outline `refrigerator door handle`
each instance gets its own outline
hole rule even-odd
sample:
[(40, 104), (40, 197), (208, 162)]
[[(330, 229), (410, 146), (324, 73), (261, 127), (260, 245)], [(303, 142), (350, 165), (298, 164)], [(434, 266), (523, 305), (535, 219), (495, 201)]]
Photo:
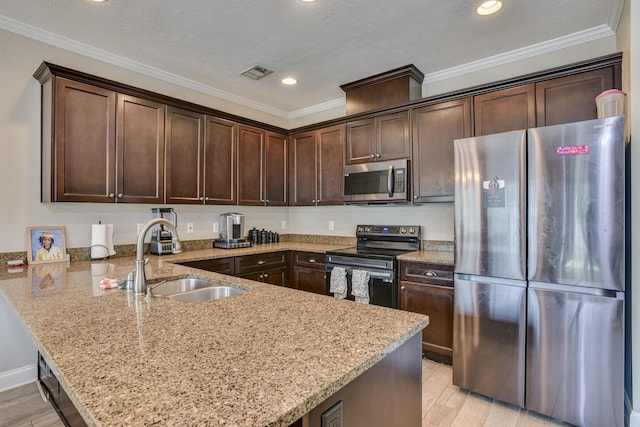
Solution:
[(574, 293), (611, 298), (615, 298), (620, 300), (624, 300), (625, 294), (624, 292), (607, 289), (594, 288), (556, 284), (550, 284), (548, 283), (529, 281), (529, 288), (533, 289), (548, 290), (553, 291)]
[(453, 280), (457, 279), (469, 281), (474, 282), (489, 282), (493, 284), (502, 285), (521, 287), (526, 287), (528, 282), (521, 280), (500, 278), (494, 277), (476, 275), (464, 274), (456, 273)]

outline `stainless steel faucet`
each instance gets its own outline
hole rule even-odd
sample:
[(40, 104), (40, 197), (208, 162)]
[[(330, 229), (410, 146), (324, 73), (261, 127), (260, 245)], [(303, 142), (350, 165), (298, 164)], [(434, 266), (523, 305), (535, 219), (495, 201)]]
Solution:
[(172, 248), (172, 253), (175, 254), (182, 252), (177, 231), (172, 222), (171, 222), (164, 218), (154, 218), (145, 223), (141, 228), (137, 236), (136, 259), (135, 277), (132, 290), (137, 294), (145, 294), (147, 290), (146, 276), (144, 267), (145, 263), (144, 256), (144, 240), (147, 233), (152, 227), (161, 224), (169, 228), (172, 233), (172, 240), (171, 244)]

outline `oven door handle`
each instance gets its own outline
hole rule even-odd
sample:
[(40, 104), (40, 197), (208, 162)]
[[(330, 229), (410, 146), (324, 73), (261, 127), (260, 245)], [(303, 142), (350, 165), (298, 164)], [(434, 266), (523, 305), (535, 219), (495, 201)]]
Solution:
[(390, 165), (388, 169), (387, 184), (388, 197), (393, 197), (394, 191), (394, 166)]
[[(364, 268), (360, 268), (344, 267), (347, 275), (352, 275), (353, 269), (357, 270), (368, 271), (370, 279), (380, 279), (386, 282), (393, 282), (394, 278), (394, 271), (389, 271), (371, 270)], [(327, 271), (330, 273), (334, 266), (328, 266)]]

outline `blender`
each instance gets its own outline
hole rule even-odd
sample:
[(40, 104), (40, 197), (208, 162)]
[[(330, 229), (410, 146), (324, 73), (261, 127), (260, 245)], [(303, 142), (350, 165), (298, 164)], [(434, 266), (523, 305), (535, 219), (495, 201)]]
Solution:
[[(149, 245), (149, 249), (150, 253), (158, 255), (168, 254), (172, 254), (172, 240), (173, 236), (171, 231), (166, 227), (161, 224), (153, 228), (151, 239)], [(174, 227), (177, 227), (177, 216), (173, 208), (150, 208), (155, 218), (163, 218), (168, 220), (173, 223)]]

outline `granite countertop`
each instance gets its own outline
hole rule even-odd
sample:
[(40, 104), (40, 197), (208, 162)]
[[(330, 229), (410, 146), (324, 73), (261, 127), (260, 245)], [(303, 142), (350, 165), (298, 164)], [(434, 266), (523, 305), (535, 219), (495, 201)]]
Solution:
[(398, 256), (397, 259), (401, 261), (410, 261), (425, 262), (444, 265), (453, 266), (454, 264), (454, 252), (446, 251), (424, 250), (420, 250), (403, 254)]
[(281, 243), (234, 250), (212, 249), (159, 257), (150, 255), (146, 270), (148, 280), (193, 275), (250, 291), (244, 294), (202, 303), (183, 303), (159, 297), (149, 301), (122, 290), (100, 290), (96, 284), (104, 277), (123, 277), (134, 267), (134, 258), (128, 257), (96, 262), (85, 261), (29, 266), (24, 273), (1, 275), (0, 289), (14, 307), (62, 386), (89, 425), (169, 425), (286, 426), (308, 412), (428, 325), (428, 317), (403, 311), (357, 303), (180, 266), (174, 262), (284, 250), (327, 251), (341, 246), (300, 243)]

